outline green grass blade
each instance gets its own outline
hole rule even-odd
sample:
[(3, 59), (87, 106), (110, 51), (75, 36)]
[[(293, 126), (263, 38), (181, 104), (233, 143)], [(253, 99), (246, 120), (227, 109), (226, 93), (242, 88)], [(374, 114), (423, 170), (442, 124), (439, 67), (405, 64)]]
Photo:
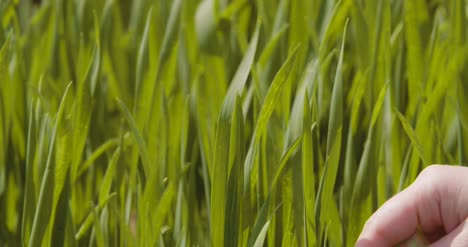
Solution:
[[(172, 4), (167, 25), (161, 47), (159, 56), (159, 60), (158, 67), (162, 68), (165, 62), (168, 58), (176, 40), (176, 36), (179, 24), (180, 14), (184, 0), (173, 0)], [(158, 69), (158, 75), (160, 74), (159, 71), (160, 69)]]
[(159, 233), (160, 232), (164, 222), (164, 220), (167, 216), (167, 215), (170, 210), (174, 200), (176, 193), (176, 185), (172, 182), (170, 182), (168, 186), (162, 195), (160, 200), (156, 208), (153, 216), (152, 217), (152, 221), (154, 222), (153, 227), (151, 231), (156, 233), (156, 237), (153, 242), (152, 246), (156, 245), (157, 241), (158, 241)]
[(147, 149), (147, 147), (134, 119), (131, 114), (127, 107), (125, 105), (121, 100), (117, 99), (117, 102), (129, 126), (136, 141), (138, 148), (142, 161), (145, 174), (146, 175), (152, 174), (151, 173), (149, 155)]
[(259, 25), (257, 25), (255, 32), (244, 57), (232, 81), (224, 100), (219, 117), (216, 134), (216, 140), (212, 171), (211, 198), (211, 214), (212, 242), (213, 246), (222, 246), (224, 243), (224, 222), (226, 202), (226, 193), (228, 176), (229, 160), (229, 145), (232, 115), (234, 110), (236, 97), (241, 94), (245, 85), (256, 51), (259, 34)]
[(33, 119), (34, 103), (31, 103), (30, 110), (29, 118), (28, 131), (26, 154), (26, 182), (25, 189), (22, 215), (21, 232), (21, 237), (23, 240), (23, 244), (25, 244), (27, 240), (26, 233), (29, 230), (27, 224), (29, 225), (32, 221), (32, 217), (34, 214), (34, 210), (33, 206), (35, 203), (35, 199), (32, 169), (33, 161), (33, 150), (35, 149), (33, 140), (32, 140), (34, 133), (36, 130)]
[(271, 185), (271, 190), (273, 191), (276, 187), (280, 179), (283, 174), (289, 159), (297, 149), (300, 145), (303, 139), (303, 136), (301, 136), (295, 140), (287, 149), (286, 151), (281, 158), (280, 162), (279, 163), (276, 167), (278, 167), (276, 171), (273, 179)]
[(360, 162), (356, 177), (353, 194), (352, 195), (352, 203), (361, 203), (364, 198), (369, 192), (369, 190), (372, 186), (372, 178), (371, 174), (377, 173), (376, 165), (371, 161), (371, 156), (376, 154), (378, 150), (374, 146), (376, 145), (374, 135), (375, 130), (375, 126), (377, 119), (380, 114), (381, 110), (387, 90), (387, 85), (381, 91), (373, 109), (371, 121), (368, 132), (368, 136), (365, 144), (363, 153)]
[(231, 128), (230, 141), (229, 162), (227, 196), (226, 210), (225, 225), (225, 233), (224, 246), (237, 246), (244, 241), (242, 241), (242, 216), (241, 211), (243, 207), (243, 186), (243, 162), (245, 157), (244, 144), (245, 146), (244, 137), (244, 122), (240, 96), (236, 100), (236, 107), (234, 111)]
[(111, 139), (107, 141), (100, 146), (86, 159), (78, 172), (76, 177), (77, 179), (81, 177), (92, 165), (96, 160), (97, 159), (107, 151), (112, 148), (119, 145), (119, 139), (115, 138), (116, 139)]
[[(134, 115), (137, 111), (137, 108), (139, 103), (138, 100), (142, 101), (145, 100), (149, 100), (145, 97), (140, 97), (141, 92), (140, 92), (142, 85), (145, 73), (144, 69), (146, 68), (148, 61), (148, 37), (149, 31), (152, 26), (151, 24), (152, 18), (153, 10), (151, 7), (148, 11), (148, 14), (142, 38), (140, 44), (137, 57), (136, 70), (135, 86), (134, 107), (133, 111)], [(142, 103), (142, 107), (148, 104)]]
[(266, 95), (260, 111), (254, 131), (250, 147), (248, 152), (248, 156), (252, 157), (246, 159), (245, 167), (244, 188), (246, 189), (250, 183), (250, 178), (253, 167), (253, 163), (254, 159), (252, 159), (255, 155), (255, 149), (266, 130), (268, 121), (276, 106), (278, 102), (278, 97), (280, 97), (282, 90), (287, 82), (290, 74), (294, 67), (295, 59), (297, 51), (297, 47), (283, 64), (283, 65), (277, 73)]
[(307, 93), (304, 93), (305, 95), (303, 118), (303, 129), (304, 135), (302, 143), (302, 177), (303, 195), (305, 215), (304, 223), (305, 227), (306, 241), (307, 246), (316, 246), (316, 237), (315, 212), (314, 210), (316, 198), (315, 183), (314, 160), (313, 134), (316, 124), (312, 124), (312, 118)]
[[(347, 23), (346, 21), (341, 48), (335, 78), (331, 100), (331, 105), (327, 137), (327, 153), (326, 164), (320, 183), (315, 210), (316, 217), (320, 217), (320, 222), (326, 222), (328, 218), (333, 217), (331, 209), (336, 207), (333, 200), (333, 191), (335, 186), (339, 162), (340, 158), (343, 114), (343, 62), (344, 46), (346, 38)], [(333, 226), (335, 226), (340, 222), (331, 222), (332, 232), (331, 234), (338, 234)], [(340, 239), (334, 239), (339, 243)], [(326, 211), (322, 209), (328, 209)]]
[(112, 157), (110, 161), (102, 182), (101, 185), (99, 193), (99, 202), (103, 202), (109, 194), (112, 181), (113, 178), (115, 173), (116, 168), (120, 155), (121, 151), (120, 147), (118, 148), (117, 148)]
[(402, 124), (404, 129), (412, 144), (414, 148), (418, 154), (424, 164), (430, 164), (426, 161), (428, 160), (425, 155), (423, 148), (419, 140), (409, 122), (399, 111), (395, 109), (395, 111)]
[(256, 247), (260, 247), (264, 246), (264, 242), (270, 221), (267, 221), (265, 225), (264, 225), (257, 238), (253, 246)]
[(101, 202), (97, 205), (91, 208), (91, 209), (88, 215), (75, 235), (76, 240), (80, 240), (86, 233), (94, 223), (95, 219), (95, 211), (99, 211), (103, 209), (110, 201), (112, 199), (116, 197), (116, 193), (111, 193)]
[(55, 146), (55, 139), (57, 132), (57, 130), (61, 124), (62, 118), (63, 113), (65, 108), (65, 103), (67, 99), (68, 92), (72, 84), (70, 83), (65, 91), (60, 104), (55, 121), (50, 142), (49, 150), (46, 167), (46, 170), (43, 176), (40, 192), (37, 204), (32, 227), (30, 240), (28, 246), (41, 246), (45, 231), (49, 223), (49, 217), (52, 212), (50, 207), (53, 199), (53, 193), (49, 193), (53, 190), (54, 163), (53, 165), (52, 158), (53, 150)]

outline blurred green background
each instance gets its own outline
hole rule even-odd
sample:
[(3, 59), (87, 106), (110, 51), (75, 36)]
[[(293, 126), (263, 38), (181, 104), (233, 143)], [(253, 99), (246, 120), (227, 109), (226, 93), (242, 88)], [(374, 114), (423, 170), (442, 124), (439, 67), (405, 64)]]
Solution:
[(353, 246), (366, 219), (387, 199), (410, 184), (425, 166), (435, 163), (467, 165), (468, 120), (467, 8), (465, 0), (274, 0), (45, 0), (39, 1), (1, 0), (0, 9), (0, 246)]

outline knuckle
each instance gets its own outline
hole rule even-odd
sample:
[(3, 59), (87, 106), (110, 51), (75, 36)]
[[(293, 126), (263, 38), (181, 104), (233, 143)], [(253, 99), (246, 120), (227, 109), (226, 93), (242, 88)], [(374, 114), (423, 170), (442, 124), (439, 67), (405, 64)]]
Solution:
[(438, 179), (444, 170), (442, 165), (431, 165), (429, 166), (428, 166), (421, 171), (416, 180), (417, 181), (425, 183), (428, 182), (433, 183), (437, 182)]

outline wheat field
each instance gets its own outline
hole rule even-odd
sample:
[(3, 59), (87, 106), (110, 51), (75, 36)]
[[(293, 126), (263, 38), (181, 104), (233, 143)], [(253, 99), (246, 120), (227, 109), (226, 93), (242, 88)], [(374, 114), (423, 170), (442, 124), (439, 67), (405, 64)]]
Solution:
[(424, 167), (434, 163), (467, 165), (468, 146), (468, 81), (467, 3), (462, 0), (134, 0), (0, 0), (0, 246), (256, 246), (353, 246), (367, 218), (390, 197), (410, 184)]

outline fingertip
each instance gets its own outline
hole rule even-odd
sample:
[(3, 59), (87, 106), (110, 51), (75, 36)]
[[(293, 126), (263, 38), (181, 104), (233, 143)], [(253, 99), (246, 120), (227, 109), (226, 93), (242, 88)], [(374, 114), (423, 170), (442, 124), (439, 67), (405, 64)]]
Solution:
[(385, 238), (385, 236), (380, 233), (378, 228), (379, 227), (374, 225), (375, 223), (371, 217), (366, 223), (355, 245), (357, 247), (390, 247), (394, 245), (394, 243)]
[(365, 238), (359, 238), (356, 243), (355, 246), (356, 247), (370, 247), (375, 246), (369, 239)]

